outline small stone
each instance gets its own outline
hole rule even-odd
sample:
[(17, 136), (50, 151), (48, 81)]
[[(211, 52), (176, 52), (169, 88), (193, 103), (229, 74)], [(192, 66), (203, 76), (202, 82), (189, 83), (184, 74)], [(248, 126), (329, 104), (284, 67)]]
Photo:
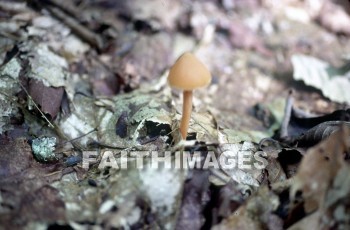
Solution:
[(57, 160), (55, 153), (53, 152), (55, 149), (56, 142), (56, 138), (54, 137), (43, 137), (41, 138), (37, 138), (32, 141), (32, 147), (33, 153), (36, 159), (41, 162), (51, 162)]

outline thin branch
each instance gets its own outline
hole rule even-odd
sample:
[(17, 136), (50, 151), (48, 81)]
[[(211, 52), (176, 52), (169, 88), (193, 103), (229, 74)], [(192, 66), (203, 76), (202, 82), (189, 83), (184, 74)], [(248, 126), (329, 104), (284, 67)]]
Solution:
[(28, 92), (22, 84), (18, 81), (19, 84), (24, 91), (27, 95), (29, 99), (33, 102), (34, 105), (39, 112), (46, 121), (47, 122), (49, 127), (51, 128), (55, 128), (55, 126), (51, 123), (40, 109), (36, 103), (34, 101)]

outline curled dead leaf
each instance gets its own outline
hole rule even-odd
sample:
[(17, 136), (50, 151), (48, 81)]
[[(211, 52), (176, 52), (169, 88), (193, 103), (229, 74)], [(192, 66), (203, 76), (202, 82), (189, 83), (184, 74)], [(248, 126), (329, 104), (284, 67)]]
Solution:
[(302, 195), (305, 200), (305, 205), (304, 205), (306, 213), (309, 213), (315, 210), (325, 202), (325, 195), (338, 172), (345, 164), (343, 153), (349, 149), (350, 145), (348, 138), (349, 136), (349, 128), (343, 127), (338, 131), (336, 132), (327, 139), (316, 146), (308, 150), (299, 167), (295, 180), (291, 188), (291, 197), (296, 197), (297, 192), (301, 190)]

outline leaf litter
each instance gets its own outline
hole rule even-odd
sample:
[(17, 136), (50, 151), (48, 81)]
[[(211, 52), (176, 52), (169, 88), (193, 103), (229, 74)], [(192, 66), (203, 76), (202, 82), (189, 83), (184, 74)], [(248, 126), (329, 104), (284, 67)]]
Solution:
[[(75, 229), (99, 228), (206, 229), (311, 229), (347, 228), (349, 221), (347, 216), (349, 187), (346, 179), (349, 173), (348, 164), (347, 97), (337, 89), (348, 84), (345, 68), (332, 68), (343, 64), (341, 56), (349, 52), (347, 43), (333, 33), (348, 37), (346, 27), (337, 24), (331, 9), (336, 9), (346, 22), (348, 16), (343, 7), (332, 2), (319, 5), (307, 5), (309, 1), (272, 4), (268, 1), (243, 3), (236, 1), (206, 2), (184, 2), (154, 1), (146, 5), (136, 0), (121, 4), (109, 1), (60, 3), (54, 0), (45, 2), (31, 1), (9, 5), (0, 3), (0, 13), (10, 19), (1, 23), (1, 39), (0, 96), (1, 113), (0, 128), (1, 138), (0, 219), (6, 228), (71, 227)], [(133, 167), (124, 170), (111, 168), (99, 169), (97, 164), (107, 160), (100, 155), (88, 170), (81, 167), (82, 151), (92, 151), (98, 154), (111, 149), (118, 156), (125, 153), (121, 150), (158, 151), (172, 150), (182, 147), (194, 154), (198, 150), (202, 158), (201, 164), (208, 164), (207, 158), (222, 154), (225, 161), (230, 160), (229, 152), (244, 152), (251, 156), (257, 153), (268, 165), (258, 169), (240, 169), (180, 170), (161, 168), (152, 170), (150, 154), (146, 156), (143, 170)], [(181, 92), (171, 91), (166, 82), (167, 70), (179, 55), (191, 49), (209, 68), (213, 75), (213, 84), (207, 89), (198, 90), (194, 97), (194, 111), (190, 121), (189, 140), (179, 146), (178, 124), (181, 117)], [(290, 110), (283, 110), (288, 83), (295, 88), (297, 99)], [(303, 79), (305, 83), (321, 90), (324, 96), (314, 89), (292, 81), (292, 67), (295, 79)], [(325, 76), (329, 84), (310, 80)], [(306, 112), (318, 113), (325, 111), (323, 116), (310, 117)], [(257, 144), (265, 137), (271, 137), (266, 145)], [(45, 157), (33, 157), (39, 153), (48, 154), (52, 162)], [(37, 149), (38, 141), (42, 141), (43, 151)], [(324, 100), (323, 96), (328, 98), (343, 105)], [(58, 143), (44, 141), (56, 138)], [(327, 85), (334, 85), (335, 89), (328, 90)], [(343, 83), (334, 83), (340, 77)], [(255, 163), (251, 157), (244, 160)], [(316, 23), (326, 28), (321, 30)]]

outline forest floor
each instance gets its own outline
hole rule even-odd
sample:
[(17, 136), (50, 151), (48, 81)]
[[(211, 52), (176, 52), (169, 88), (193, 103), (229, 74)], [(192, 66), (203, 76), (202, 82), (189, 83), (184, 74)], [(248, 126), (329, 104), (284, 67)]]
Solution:
[[(0, 229), (49, 229), (53, 228), (84, 229), (350, 229), (350, 167), (349, 163), (350, 135), (350, 2), (345, 0), (290, 0), (286, 1), (264, 0), (194, 0), (127, 0), (77, 0), (69, 1), (47, 0), (2, 0), (0, 7)], [(191, 52), (211, 71), (212, 79), (210, 86), (193, 91), (193, 108), (187, 140), (180, 140), (179, 125), (182, 113), (182, 92), (171, 88), (167, 82), (169, 69), (183, 52)], [(193, 167), (176, 163), (179, 158), (190, 161)]]

